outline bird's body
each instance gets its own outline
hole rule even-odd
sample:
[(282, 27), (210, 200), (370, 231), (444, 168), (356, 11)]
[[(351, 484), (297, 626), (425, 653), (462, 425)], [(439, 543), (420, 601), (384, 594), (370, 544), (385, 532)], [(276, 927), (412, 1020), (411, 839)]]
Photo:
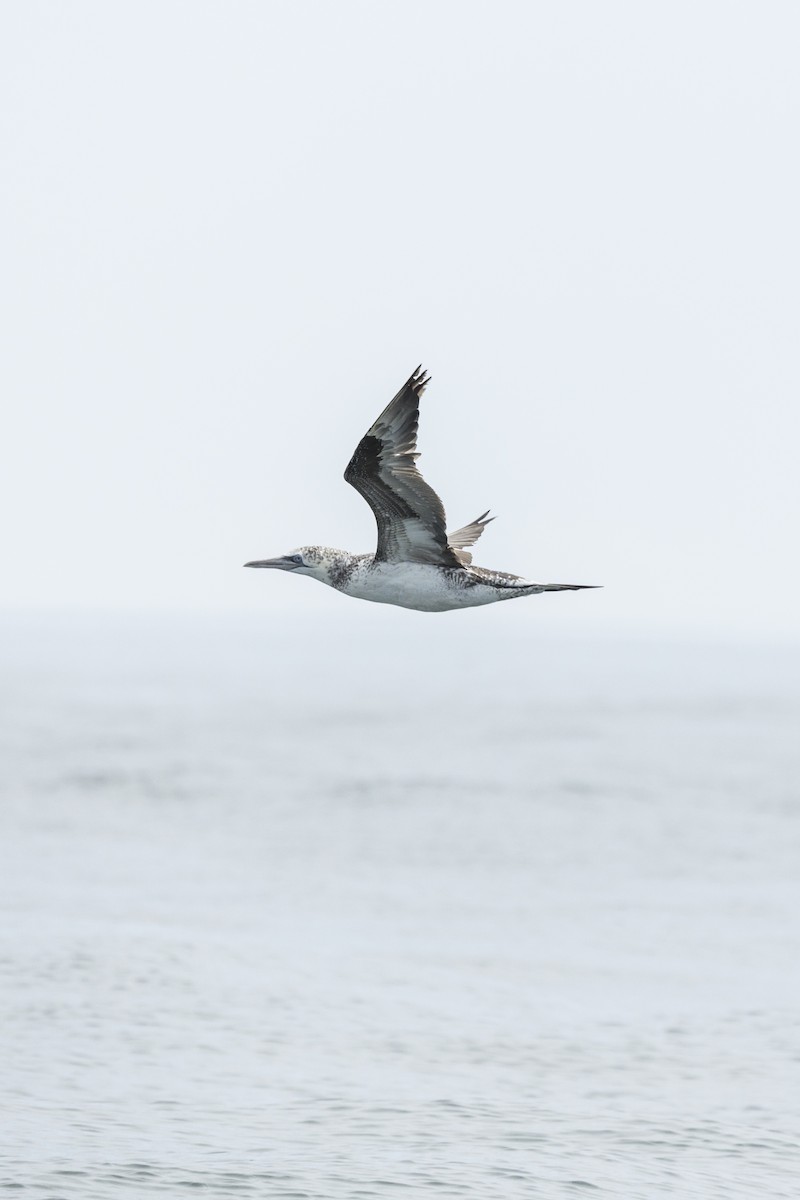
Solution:
[(497, 601), (554, 589), (552, 585), (545, 585), (513, 576), (476, 567), (464, 568), (441, 567), (432, 564), (401, 562), (376, 562), (373, 555), (352, 555), (346, 551), (325, 547), (312, 546), (303, 548), (304, 572), (349, 596), (378, 603), (389, 604), (430, 612), (481, 606)]
[(438, 496), (425, 482), (415, 465), (419, 399), (429, 379), (419, 367), (359, 443), (344, 476), (371, 505), (378, 525), (378, 545), (374, 554), (355, 555), (328, 547), (306, 546), (278, 558), (249, 562), (245, 566), (274, 568), (306, 574), (354, 598), (430, 612), (473, 607), (546, 591), (580, 590), (591, 585), (541, 584), (519, 576), (472, 566), (468, 548), (477, 541), (490, 519), (487, 513), (452, 534), (446, 532), (444, 508)]
[(376, 563), (369, 560), (357, 564), (350, 578), (341, 590), (351, 596), (380, 603), (392, 604), (428, 612), (437, 612), (480, 606), (535, 590), (541, 590), (540, 585), (519, 586), (498, 588), (492, 581), (492, 573), (484, 573), (476, 569), (451, 568), (419, 563)]

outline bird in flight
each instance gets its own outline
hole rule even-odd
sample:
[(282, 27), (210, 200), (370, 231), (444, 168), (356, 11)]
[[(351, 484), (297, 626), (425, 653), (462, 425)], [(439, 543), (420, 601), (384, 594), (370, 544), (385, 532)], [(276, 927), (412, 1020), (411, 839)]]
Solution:
[(360, 441), (343, 476), (365, 499), (375, 515), (378, 533), (376, 553), (355, 555), (346, 551), (314, 545), (304, 546), (278, 557), (247, 562), (246, 567), (278, 569), (312, 577), (352, 597), (428, 612), (467, 608), (544, 592), (581, 590), (594, 585), (539, 583), (515, 575), (474, 566), (468, 548), (479, 539), (490, 519), (487, 512), (453, 533), (447, 533), (444, 507), (438, 495), (423, 479), (415, 462), (420, 399), (431, 377), (419, 366)]

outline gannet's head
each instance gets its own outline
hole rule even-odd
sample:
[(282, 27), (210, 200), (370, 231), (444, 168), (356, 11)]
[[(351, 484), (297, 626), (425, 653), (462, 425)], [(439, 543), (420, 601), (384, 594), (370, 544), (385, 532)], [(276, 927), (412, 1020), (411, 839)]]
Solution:
[(304, 546), (291, 551), (285, 555), (270, 559), (253, 561), (243, 564), (247, 567), (272, 568), (310, 576), (328, 584), (332, 583), (332, 573), (343, 560), (351, 557), (344, 552), (320, 546)]

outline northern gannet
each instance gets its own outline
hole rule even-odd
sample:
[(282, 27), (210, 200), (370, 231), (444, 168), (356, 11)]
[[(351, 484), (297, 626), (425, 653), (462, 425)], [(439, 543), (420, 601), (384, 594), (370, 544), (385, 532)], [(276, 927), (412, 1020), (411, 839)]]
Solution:
[(419, 366), (360, 441), (343, 476), (367, 501), (374, 513), (379, 533), (375, 554), (354, 555), (346, 551), (314, 545), (300, 547), (283, 556), (248, 562), (245, 567), (273, 568), (310, 576), (352, 597), (428, 612), (467, 608), (550, 591), (579, 590), (597, 585), (551, 584), (535, 582), (515, 575), (474, 566), (467, 548), (476, 542), (491, 519), (487, 512), (454, 533), (447, 534), (445, 512), (440, 498), (423, 479), (416, 466), (419, 400), (429, 382), (431, 377)]

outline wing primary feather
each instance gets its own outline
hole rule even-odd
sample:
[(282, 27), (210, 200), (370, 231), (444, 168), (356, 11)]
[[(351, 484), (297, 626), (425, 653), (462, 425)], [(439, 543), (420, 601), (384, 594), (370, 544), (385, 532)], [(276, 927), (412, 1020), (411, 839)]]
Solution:
[(469, 565), (472, 560), (472, 556), (466, 548), (473, 545), (481, 536), (486, 526), (494, 519), (488, 516), (488, 510), (469, 524), (453, 532), (448, 534), (448, 543), (460, 560), (463, 566)]
[(375, 561), (416, 562), (452, 567), (462, 565), (458, 556), (448, 542), (443, 504), (435, 491), (425, 482), (416, 465), (419, 455), (416, 447), (420, 398), (431, 378), (420, 364), (360, 441), (345, 472), (345, 478), (362, 496), (373, 510), (379, 530)]

